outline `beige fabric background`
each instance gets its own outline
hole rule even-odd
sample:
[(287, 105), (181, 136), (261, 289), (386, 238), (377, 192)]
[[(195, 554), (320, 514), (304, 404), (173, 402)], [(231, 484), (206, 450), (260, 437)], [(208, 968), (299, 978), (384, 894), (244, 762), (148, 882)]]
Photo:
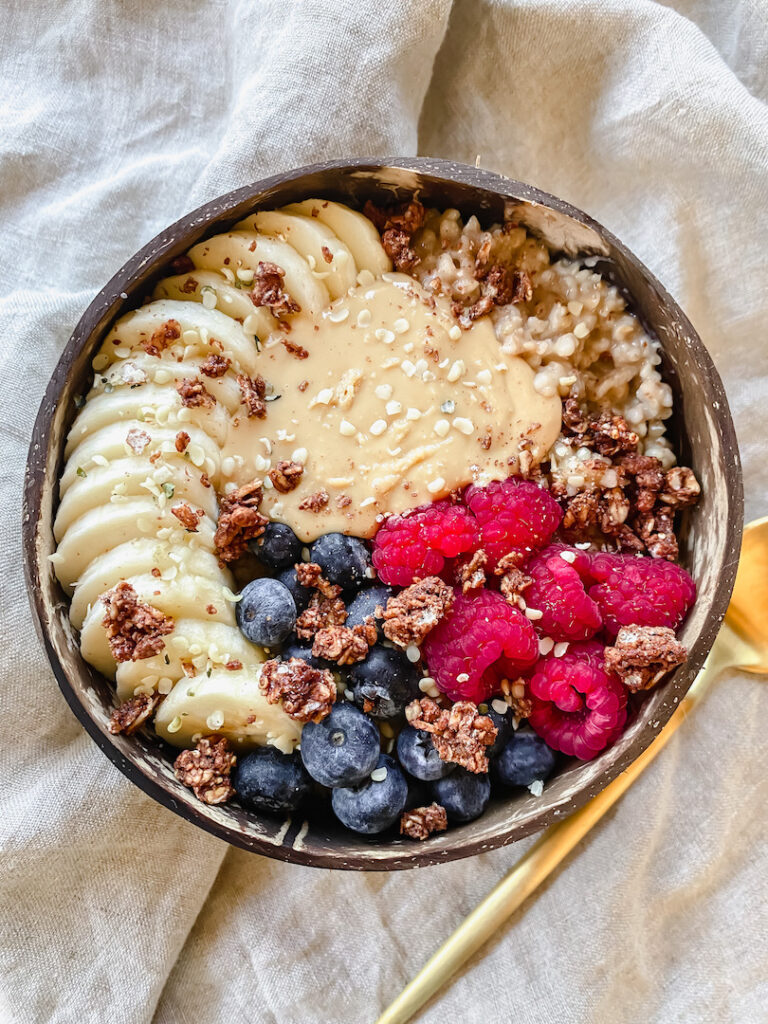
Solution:
[[(3, 632), (0, 719), (0, 1020), (9, 1024), (231, 1024), (364, 1024), (372, 1019), (521, 852), (525, 845), (439, 868), (393, 875), (341, 874), (287, 866), (232, 850), (165, 811), (133, 788), (88, 740), (63, 703), (33, 631), (20, 565), (20, 486), (31, 427), (46, 379), (82, 309), (122, 262), (162, 227), (206, 199), (263, 175), (324, 157), (421, 153), (474, 161), (553, 191), (591, 212), (629, 244), (675, 294), (694, 320), (725, 378), (742, 445), (749, 517), (768, 512), (765, 411), (768, 394), (768, 110), (768, 7), (765, 0), (401, 0), (167, 0), (6, 0), (0, 20), (0, 389), (0, 602)], [(765, 685), (734, 674), (725, 679), (628, 796), (528, 907), (418, 1020), (422, 1022), (750, 1023), (768, 1020)]]

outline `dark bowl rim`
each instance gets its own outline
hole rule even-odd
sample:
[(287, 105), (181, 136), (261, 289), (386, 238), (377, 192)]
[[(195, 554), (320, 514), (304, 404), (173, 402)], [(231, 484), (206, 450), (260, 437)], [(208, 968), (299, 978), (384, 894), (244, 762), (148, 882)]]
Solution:
[[(91, 322), (118, 305), (148, 260), (158, 266), (170, 259), (179, 233), (186, 235), (196, 227), (227, 221), (227, 211), (247, 200), (257, 201), (261, 195), (292, 180), (323, 171), (354, 172), (410, 171), (487, 190), (501, 197), (526, 202), (563, 214), (590, 228), (638, 268), (663, 305), (672, 310), (692, 342), (696, 361), (717, 399), (715, 423), (724, 458), (722, 468), (729, 486), (728, 528), (721, 573), (710, 616), (695, 641), (688, 664), (669, 683), (669, 698), (656, 710), (654, 723), (646, 722), (623, 757), (608, 765), (594, 783), (580, 787), (570, 798), (568, 812), (575, 811), (604, 788), (646, 749), (677, 707), (704, 662), (723, 620), (735, 579), (743, 521), (743, 487), (737, 439), (724, 387), (708, 352), (695, 329), (671, 295), (642, 262), (616, 236), (588, 214), (564, 200), (528, 184), (478, 167), (435, 158), (386, 157), (342, 159), (315, 163), (276, 174), (225, 193), (177, 219), (131, 256), (89, 303), (75, 327), (48, 382), (34, 425), (27, 459), (23, 496), (22, 535), (24, 573), (35, 626), (63, 696), (93, 741), (131, 782), (168, 809), (233, 846), (288, 862), (317, 867), (362, 870), (394, 870), (444, 863), (504, 846), (560, 820), (559, 811), (545, 805), (526, 822), (477, 840), (456, 829), (456, 843), (448, 849), (431, 850), (428, 844), (392, 847), (390, 852), (371, 856), (362, 844), (354, 856), (321, 849), (311, 850), (242, 834), (237, 828), (207, 818), (193, 805), (179, 803), (169, 791), (118, 749), (111, 736), (101, 728), (78, 697), (47, 632), (44, 598), (36, 585), (38, 527), (42, 519), (40, 479), (44, 473), (55, 407), (75, 358), (97, 333)], [(110, 321), (122, 311), (116, 308), (110, 315)]]

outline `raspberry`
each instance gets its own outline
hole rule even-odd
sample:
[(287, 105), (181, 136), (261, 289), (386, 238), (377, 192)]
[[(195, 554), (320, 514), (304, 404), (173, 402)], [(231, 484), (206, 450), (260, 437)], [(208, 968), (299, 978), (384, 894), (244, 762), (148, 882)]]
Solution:
[(488, 557), (488, 568), (491, 572), (503, 556), (512, 553), (528, 556), (532, 551), (545, 546), (562, 519), (562, 510), (550, 494), (532, 482), (510, 477), (503, 481), (493, 481), (485, 487), (470, 486), (465, 493), (465, 500), (480, 525), (481, 535), (480, 544)]
[(473, 516), (464, 507), (445, 501), (437, 501), (402, 514), (390, 516), (381, 526), (375, 537), (372, 561), (383, 583), (408, 586), (416, 579), (439, 574), (443, 570), (446, 558), (452, 558), (476, 547), (479, 539), (479, 530)]
[(606, 632), (614, 638), (621, 627), (626, 625), (679, 627), (696, 598), (695, 582), (682, 567), (670, 561), (642, 556), (607, 553), (598, 553), (590, 556), (590, 572), (596, 583), (587, 592), (600, 608)]
[(627, 692), (619, 680), (602, 669), (604, 647), (595, 641), (572, 645), (562, 657), (547, 656), (539, 661), (529, 681), (529, 689), (533, 706), (529, 719), (530, 726), (551, 748), (584, 760), (590, 760), (612, 743), (620, 735), (626, 720)]
[(495, 591), (481, 590), (467, 595), (457, 592), (452, 611), (428, 635), (422, 648), (431, 674), (440, 690), (452, 700), (469, 700), (476, 703), (486, 700), (500, 688), (501, 680), (506, 677), (514, 678), (534, 664), (538, 655), (538, 641), (530, 621)]
[(537, 630), (557, 641), (582, 641), (591, 638), (602, 626), (602, 618), (598, 605), (587, 595), (578, 568), (589, 571), (589, 561), (583, 552), (560, 545), (550, 545), (532, 559), (524, 571), (534, 580), (525, 590), (523, 595), (527, 605), (542, 612), (542, 617), (536, 621)]

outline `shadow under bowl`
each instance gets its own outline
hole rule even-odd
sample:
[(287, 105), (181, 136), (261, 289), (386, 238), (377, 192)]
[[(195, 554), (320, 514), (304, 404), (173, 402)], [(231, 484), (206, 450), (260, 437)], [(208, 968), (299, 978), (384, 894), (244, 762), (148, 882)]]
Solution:
[[(366, 160), (330, 162), (302, 168), (256, 182), (210, 202), (164, 230), (123, 266), (84, 312), (55, 369), (40, 407), (29, 452), (25, 484), (23, 534), (26, 577), (37, 627), (62, 692), (91, 737), (122, 772), (146, 793), (184, 818), (232, 844), (264, 855), (302, 864), (343, 869), (390, 870), (438, 863), (468, 856), (515, 841), (568, 815), (606, 786), (652, 742), (692, 683), (713, 643), (728, 604), (737, 566), (742, 526), (742, 484), (737, 444), (723, 385), (697, 333), (671, 296), (632, 253), (596, 221), (563, 201), (527, 185), (484, 170), (441, 160), (389, 158), (380, 163)], [(113, 686), (82, 659), (68, 616), (68, 602), (55, 577), (48, 556), (55, 550), (52, 528), (66, 436), (76, 413), (75, 399), (88, 389), (92, 357), (114, 319), (142, 303), (170, 261), (202, 239), (225, 229), (257, 209), (272, 208), (311, 197), (328, 198), (360, 208), (367, 199), (389, 204), (410, 197), (416, 190), (424, 204), (476, 214), (485, 226), (509, 217), (518, 220), (560, 252), (596, 257), (598, 270), (619, 286), (644, 324), (662, 343), (664, 376), (676, 396), (671, 434), (681, 461), (693, 468), (702, 485), (702, 501), (684, 515), (680, 559), (697, 581), (699, 597), (680, 635), (689, 650), (689, 661), (650, 694), (617, 743), (588, 764), (569, 762), (537, 798), (525, 791), (493, 800), (483, 817), (417, 844), (409, 840), (358, 836), (342, 828), (322, 806), (307, 819), (280, 820), (246, 811), (235, 805), (207, 807), (175, 779), (172, 767), (173, 751), (153, 735), (112, 736), (107, 727), (113, 704)]]

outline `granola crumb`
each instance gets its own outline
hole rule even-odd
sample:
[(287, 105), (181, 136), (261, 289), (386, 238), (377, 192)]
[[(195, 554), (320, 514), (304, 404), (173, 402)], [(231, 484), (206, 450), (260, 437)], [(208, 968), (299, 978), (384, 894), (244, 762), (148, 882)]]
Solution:
[(412, 702), (406, 709), (406, 718), (413, 727), (431, 733), (435, 747), (442, 760), (457, 764), (476, 774), (487, 772), (489, 764), (485, 748), (492, 745), (497, 735), (497, 729), (490, 717), (479, 713), (477, 705), (469, 701), (458, 701), (449, 708), (442, 708), (433, 698), (423, 697)]
[(268, 475), (275, 489), (281, 493), (288, 493), (297, 487), (303, 474), (304, 468), (302, 464), (291, 461), (280, 461), (274, 468), (270, 470)]
[(311, 639), (321, 630), (343, 625), (347, 617), (346, 606), (341, 598), (323, 596), (319, 591), (312, 594), (308, 607), (297, 617), (295, 630), (297, 635), (303, 639)]
[(265, 400), (266, 390), (266, 383), (260, 375), (252, 378), (245, 374), (239, 374), (236, 379), (241, 393), (241, 402), (245, 406), (247, 418), (265, 418), (267, 409)]
[(259, 307), (264, 306), (268, 308), (276, 318), (289, 314), (300, 312), (300, 306), (292, 300), (283, 287), (284, 271), (273, 263), (260, 261), (254, 275), (253, 289), (249, 294), (254, 305)]
[(447, 812), (443, 806), (434, 802), (430, 805), (416, 808), (403, 812), (400, 822), (400, 834), (419, 840), (426, 840), (431, 833), (447, 830)]
[(174, 763), (175, 776), (182, 784), (192, 789), (196, 797), (203, 802), (210, 805), (218, 805), (226, 802), (235, 795), (230, 776), (232, 768), (236, 765), (237, 759), (229, 747), (227, 739), (217, 734), (201, 737), (194, 750), (184, 750), (179, 754)]
[(666, 471), (663, 486), (659, 494), (659, 500), (664, 504), (674, 508), (687, 507), (696, 503), (701, 493), (701, 488), (692, 470), (687, 467), (676, 466)]
[(125, 440), (126, 445), (137, 455), (142, 454), (146, 448), (151, 442), (151, 436), (145, 431), (138, 428), (132, 428), (127, 432)]
[(336, 663), (340, 666), (350, 665), (363, 660), (377, 640), (377, 631), (373, 617), (369, 616), (365, 622), (350, 628), (343, 625), (334, 625), (316, 630), (312, 648), (312, 655)]
[(122, 581), (109, 591), (100, 596), (106, 610), (102, 621), (112, 655), (117, 662), (144, 660), (160, 652), (164, 646), (163, 637), (172, 632), (175, 624), (173, 619), (152, 606), (139, 601), (135, 590), (127, 581)]
[(160, 358), (161, 354), (168, 346), (181, 337), (181, 327), (178, 321), (174, 319), (169, 319), (153, 332), (150, 338), (140, 342), (140, 345), (148, 355)]
[(248, 541), (256, 538), (263, 533), (269, 520), (258, 511), (262, 498), (262, 485), (257, 479), (231, 493), (220, 497), (220, 508), (217, 529), (213, 539), (220, 558), (224, 563), (234, 561), (245, 553)]
[(108, 726), (109, 732), (114, 735), (121, 733), (130, 735), (139, 729), (153, 714), (163, 699), (163, 695), (155, 692), (151, 694), (140, 694), (125, 701), (112, 712)]
[(305, 498), (298, 506), (300, 510), (306, 510), (314, 512), (318, 512), (327, 506), (330, 498), (326, 490), (322, 489)]
[(533, 581), (531, 577), (515, 566), (512, 566), (505, 571), (501, 578), (500, 589), (507, 602), (513, 606), (520, 607), (524, 607), (525, 603), (522, 596), (525, 589), (531, 585)]
[(212, 408), (216, 403), (215, 397), (208, 392), (200, 378), (184, 378), (177, 384), (176, 389), (180, 396), (184, 407), (191, 408), (199, 407), (202, 408)]
[(175, 516), (188, 532), (197, 532), (199, 523), (206, 513), (201, 509), (193, 510), (188, 503), (184, 502), (170, 509), (171, 514)]
[(243, 667), (242, 662), (238, 659), (232, 659), (225, 664), (225, 669), (228, 671), (240, 671)]
[(613, 646), (604, 648), (604, 666), (606, 671), (616, 674), (631, 692), (649, 689), (658, 683), (667, 673), (687, 660), (687, 648), (676, 639), (674, 631), (667, 627), (653, 627), (630, 625), (620, 629)]
[(210, 353), (202, 363), (200, 367), (201, 373), (210, 378), (219, 378), (225, 375), (231, 364), (231, 360), (228, 358), (215, 353)]
[(461, 560), (457, 563), (456, 578), (464, 594), (484, 586), (486, 579), (485, 567), (487, 563), (487, 554), (482, 548), (475, 551), (468, 560)]
[(604, 412), (596, 416), (589, 416), (581, 407), (577, 399), (570, 396), (564, 403), (563, 422), (564, 433), (577, 439), (580, 444), (605, 456), (636, 452), (639, 444), (639, 435), (630, 429), (624, 417)]
[(386, 608), (380, 610), (384, 623), (382, 628), (386, 637), (394, 643), (404, 649), (411, 645), (419, 646), (427, 635), (450, 610), (454, 601), (454, 593), (452, 588), (437, 576), (430, 576), (407, 587), (387, 601)]
[[(298, 359), (302, 360), (308, 358), (309, 354), (308, 350), (299, 344), (287, 339), (282, 339), (281, 342), (288, 353)], [(299, 389), (302, 390), (301, 385), (299, 385)]]
[(174, 444), (177, 452), (182, 453), (187, 449), (191, 439), (189, 433), (185, 431), (180, 431), (176, 434)]
[(515, 715), (519, 719), (524, 719), (529, 717), (533, 709), (533, 702), (527, 695), (527, 685), (525, 680), (521, 677), (515, 680), (502, 679), (501, 684), (501, 692)]
[(259, 684), (269, 704), (281, 702), (284, 710), (289, 717), (302, 722), (319, 722), (329, 714), (336, 697), (336, 686), (332, 673), (327, 669), (315, 669), (302, 659), (291, 658), (286, 661), (271, 659), (262, 665)]
[(319, 564), (311, 562), (301, 562), (294, 565), (298, 583), (305, 588), (318, 590), (324, 597), (333, 598), (340, 596), (342, 588), (338, 585), (330, 583), (323, 575)]

